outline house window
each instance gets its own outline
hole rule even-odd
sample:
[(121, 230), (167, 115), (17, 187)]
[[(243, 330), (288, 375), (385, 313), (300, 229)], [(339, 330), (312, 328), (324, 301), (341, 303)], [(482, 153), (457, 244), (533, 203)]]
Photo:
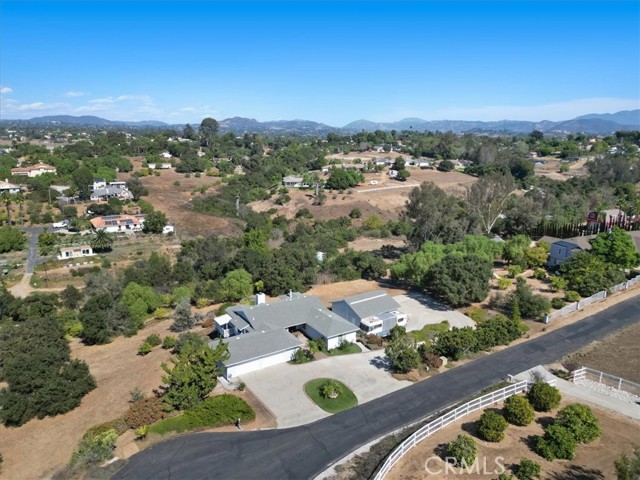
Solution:
[(69, 251), (65, 252), (64, 256), (68, 258), (69, 257), (71, 257), (71, 252), (67, 252)]
[(83, 249), (82, 252), (83, 255), (89, 255), (90, 253), (89, 249)]

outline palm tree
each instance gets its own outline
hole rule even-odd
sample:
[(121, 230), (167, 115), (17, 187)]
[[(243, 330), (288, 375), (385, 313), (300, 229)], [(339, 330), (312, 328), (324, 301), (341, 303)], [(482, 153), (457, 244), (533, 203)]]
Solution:
[(6, 208), (7, 218), (7, 224), (11, 225), (11, 220), (10, 207), (13, 202), (14, 198), (14, 195), (6, 191), (5, 191), (0, 194), (0, 202), (4, 204)]
[(20, 221), (21, 225), (24, 225), (23, 210), (23, 206), (25, 202), (25, 198), (23, 194), (21, 192), (14, 195), (15, 203), (18, 204)]
[(111, 249), (113, 244), (113, 238), (104, 230), (97, 230), (95, 234), (90, 243), (92, 248), (97, 251), (106, 251)]

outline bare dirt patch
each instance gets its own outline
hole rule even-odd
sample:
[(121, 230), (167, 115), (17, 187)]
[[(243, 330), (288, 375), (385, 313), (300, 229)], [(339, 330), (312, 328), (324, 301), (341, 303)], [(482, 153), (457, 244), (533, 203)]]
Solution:
[(567, 357), (564, 362), (592, 368), (635, 382), (640, 383), (640, 342), (640, 323), (607, 337), (601, 341), (595, 342), (581, 350)]
[[(478, 178), (459, 172), (441, 172), (433, 170), (422, 170), (418, 168), (409, 167), (411, 175), (405, 183), (389, 178), (387, 172), (365, 173), (365, 183), (342, 193), (330, 191), (326, 191), (326, 200), (323, 205), (314, 205), (313, 190), (289, 189), (290, 201), (281, 207), (275, 203), (276, 197), (266, 200), (249, 204), (255, 211), (262, 212), (275, 208), (279, 215), (283, 215), (288, 218), (293, 218), (300, 209), (307, 208), (318, 218), (324, 220), (348, 215), (355, 208), (360, 208), (363, 218), (375, 214), (379, 215), (386, 220), (396, 220), (403, 209), (413, 187), (423, 182), (432, 182), (450, 194), (463, 195), (467, 187), (474, 183)], [(392, 189), (382, 190), (386, 187), (395, 187)], [(372, 185), (371, 181), (378, 182)]]
[(340, 282), (324, 285), (318, 285), (314, 286), (304, 294), (309, 295), (315, 295), (319, 297), (324, 304), (330, 304), (332, 301), (367, 292), (381, 289), (386, 291), (391, 296), (406, 294), (408, 290), (400, 287), (377, 281), (361, 280), (356, 280), (352, 281)]
[[(140, 178), (141, 182), (149, 190), (149, 195), (142, 198), (152, 204), (154, 208), (163, 212), (167, 215), (169, 223), (177, 227), (177, 233), (184, 232), (192, 236), (212, 233), (229, 234), (234, 232), (239, 228), (232, 220), (192, 211), (191, 200), (196, 196), (214, 193), (221, 183), (219, 177), (209, 177), (203, 174), (199, 179), (193, 174), (188, 178), (172, 169), (161, 170), (160, 176), (152, 175)], [(133, 158), (134, 170), (139, 170), (143, 160), (139, 158)], [(130, 173), (122, 173), (118, 175), (118, 180), (126, 180), (130, 178)], [(191, 193), (204, 187), (209, 187), (204, 194), (199, 192)], [(180, 185), (175, 185), (176, 180)]]
[[(535, 167), (534, 172), (535, 176), (543, 176), (551, 179), (564, 181), (576, 176), (586, 176), (588, 173), (586, 167), (587, 159), (581, 159), (577, 161), (568, 162), (564, 163), (561, 159), (554, 157), (541, 157), (532, 161), (537, 162), (541, 162), (543, 166)], [(567, 164), (570, 170), (566, 172), (560, 171), (562, 165)]]
[[(588, 445), (580, 445), (576, 451), (576, 458), (571, 461), (559, 460), (549, 462), (535, 454), (528, 446), (531, 436), (543, 434), (543, 425), (552, 415), (548, 413), (537, 413), (535, 422), (526, 427), (509, 426), (504, 440), (498, 443), (485, 442), (476, 436), (473, 423), (480, 417), (482, 411), (475, 412), (437, 433), (420, 443), (405, 456), (392, 470), (386, 478), (393, 480), (422, 479), (428, 476), (425, 470), (425, 461), (431, 457), (435, 458), (429, 462), (430, 469), (435, 470), (439, 467), (444, 471), (436, 477), (442, 479), (460, 478), (459, 474), (445, 474), (443, 460), (436, 458), (441, 452), (441, 446), (452, 440), (459, 434), (463, 433), (473, 435), (478, 447), (478, 457), (483, 464), (482, 459), (486, 457), (486, 463), (489, 471), (493, 471), (496, 459), (500, 457), (507, 468), (512, 464), (516, 464), (524, 457), (531, 459), (540, 464), (542, 468), (542, 478), (559, 479), (575, 478), (602, 479), (615, 478), (613, 463), (622, 451), (628, 452), (637, 437), (639, 422), (606, 410), (590, 406), (599, 419), (603, 434), (600, 438)], [(497, 477), (497, 473), (492, 475), (463, 474), (465, 479), (478, 480)], [(573, 402), (573, 399), (564, 399), (561, 407)]]

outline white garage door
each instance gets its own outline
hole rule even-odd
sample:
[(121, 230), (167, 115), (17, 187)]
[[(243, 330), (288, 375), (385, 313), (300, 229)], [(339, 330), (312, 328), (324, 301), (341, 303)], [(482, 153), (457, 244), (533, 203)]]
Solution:
[(287, 362), (291, 360), (293, 353), (300, 347), (295, 347), (293, 348), (276, 354), (229, 367), (226, 370), (226, 378), (230, 380), (240, 375), (262, 369), (274, 365)]

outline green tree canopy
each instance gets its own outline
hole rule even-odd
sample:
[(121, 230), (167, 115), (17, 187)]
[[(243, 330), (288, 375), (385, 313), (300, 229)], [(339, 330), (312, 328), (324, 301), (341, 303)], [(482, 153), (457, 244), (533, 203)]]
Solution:
[(489, 292), (489, 281), (492, 275), (492, 263), (476, 255), (452, 256), (447, 257), (431, 268), (426, 278), (426, 288), (431, 291), (451, 306), (457, 307), (484, 300)]
[(245, 269), (239, 269), (228, 272), (220, 283), (219, 300), (223, 302), (235, 302), (251, 296), (253, 292), (253, 280), (251, 275)]
[(605, 262), (624, 268), (634, 268), (640, 265), (640, 256), (630, 235), (624, 230), (616, 226), (614, 226), (609, 233), (601, 233), (595, 238), (591, 242), (592, 247), (591, 254), (596, 256)]
[(568, 289), (577, 291), (582, 297), (588, 297), (600, 291), (605, 290), (614, 285), (623, 282), (625, 278), (624, 274), (614, 266), (605, 262), (598, 257), (587, 252), (577, 252), (566, 262), (560, 267), (560, 271), (563, 277), (568, 283)]

